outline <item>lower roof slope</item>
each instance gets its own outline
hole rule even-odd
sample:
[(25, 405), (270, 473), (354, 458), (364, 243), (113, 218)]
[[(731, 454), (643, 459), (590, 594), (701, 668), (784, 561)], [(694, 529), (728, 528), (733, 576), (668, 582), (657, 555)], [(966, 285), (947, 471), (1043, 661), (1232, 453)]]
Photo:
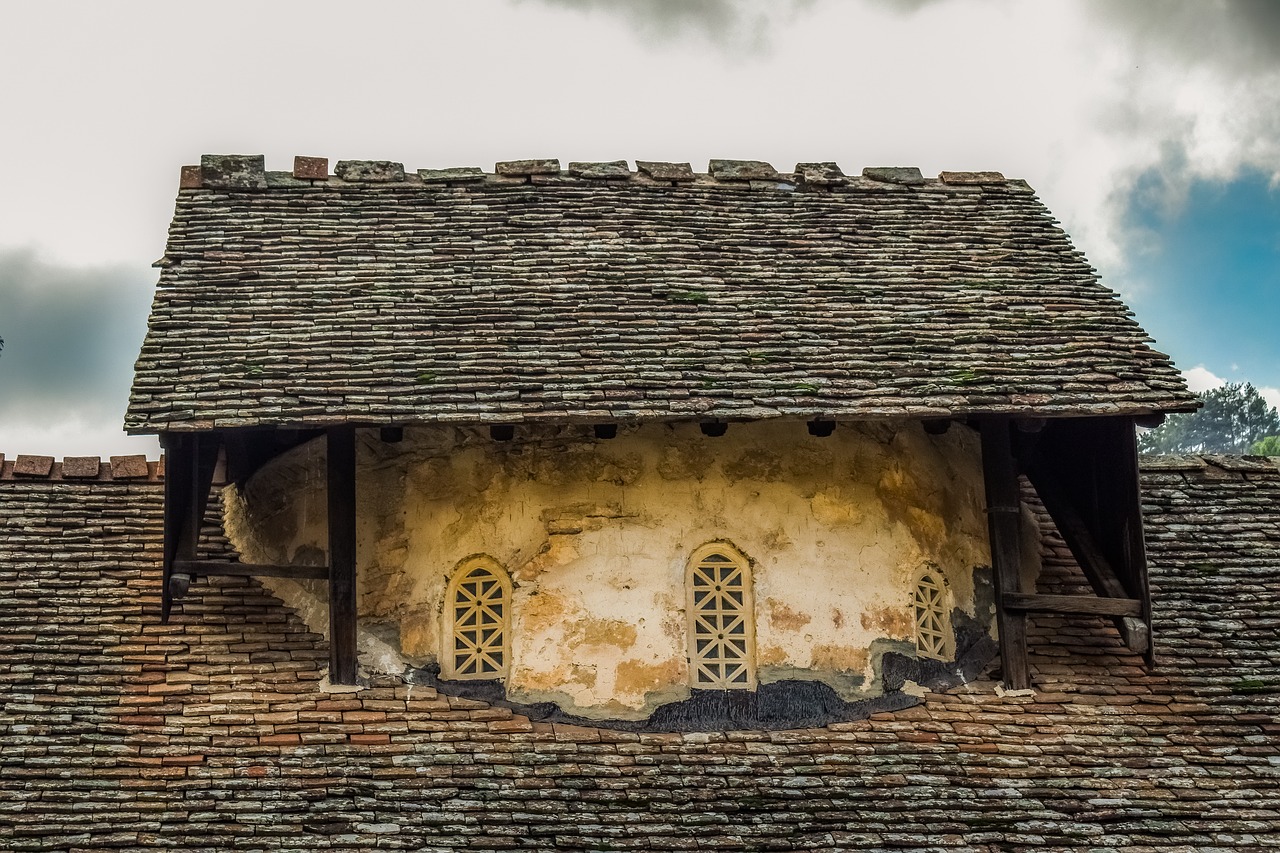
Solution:
[(180, 192), (125, 423), (133, 433), (260, 425), (320, 425), (343, 420), (374, 424), (778, 417), (924, 417), (989, 413), (1054, 415), (1140, 414), (1194, 407), (1184, 382), (1025, 184), (994, 173), (948, 173), (926, 180), (914, 169), (871, 169), (849, 178), (832, 164), (799, 164), (795, 173), (779, 174), (766, 164), (713, 160), (708, 175), (694, 175), (686, 164), (573, 164), (564, 172), (555, 160), (498, 164), (497, 174), (442, 169), (405, 175), (399, 164), (338, 163), (338, 178), (308, 160), (291, 173), (265, 173), (260, 158), (206, 157)]
[[(0, 478), (0, 846), (15, 850), (130, 849), (160, 845), (189, 850), (549, 849), (878, 850), (1267, 850), (1280, 846), (1280, 636), (1280, 471), (1262, 462), (1193, 458), (1149, 464), (1145, 473), (1160, 669), (1147, 674), (1108, 624), (1096, 619), (1049, 617), (1031, 623), (1034, 697), (1002, 696), (989, 680), (950, 694), (929, 694), (919, 707), (827, 728), (785, 732), (643, 734), (532, 723), (507, 711), (385, 678), (356, 693), (328, 693), (319, 686), (327, 649), (296, 615), (251, 579), (227, 578), (196, 585), (171, 625), (158, 624), (161, 488), (147, 482)], [(1048, 530), (1046, 592), (1084, 584), (1063, 546)]]

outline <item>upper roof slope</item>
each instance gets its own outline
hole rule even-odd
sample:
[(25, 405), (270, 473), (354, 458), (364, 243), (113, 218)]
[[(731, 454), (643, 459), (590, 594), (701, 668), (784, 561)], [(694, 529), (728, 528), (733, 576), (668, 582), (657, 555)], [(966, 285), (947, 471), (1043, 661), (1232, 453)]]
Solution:
[(573, 164), (564, 172), (556, 161), (501, 162), (492, 176), (473, 169), (404, 171), (398, 163), (342, 161), (331, 178), (325, 161), (299, 157), (293, 173), (263, 172), (262, 157), (209, 157), (185, 171), (147, 334), (138, 363), (125, 427), (135, 432), (264, 424), (389, 423), (799, 417), (930, 417), (978, 413), (1135, 414), (1191, 408), (1195, 403), (1177, 372), (1105, 286), (1027, 185), (992, 173), (948, 173), (927, 181), (914, 169), (870, 169), (848, 178), (833, 164), (799, 164), (794, 175), (751, 161), (712, 161), (709, 175), (695, 175), (686, 164)]

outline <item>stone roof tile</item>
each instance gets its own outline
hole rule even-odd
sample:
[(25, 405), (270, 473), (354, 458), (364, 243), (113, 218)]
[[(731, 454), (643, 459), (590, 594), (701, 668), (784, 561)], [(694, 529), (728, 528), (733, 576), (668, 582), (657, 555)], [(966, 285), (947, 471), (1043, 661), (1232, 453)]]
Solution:
[[(140, 355), (126, 422), (132, 432), (269, 424), (308, 426), (347, 420), (376, 424), (546, 420), (809, 417), (861, 418), (1019, 414), (1062, 416), (1177, 411), (1195, 407), (1183, 381), (1024, 183), (978, 172), (978, 178), (916, 179), (916, 169), (868, 169), (850, 179), (833, 163), (798, 164), (796, 176), (778, 176), (767, 163), (718, 161), (712, 175), (694, 176), (686, 164), (637, 163), (638, 172), (580, 164), (565, 173), (554, 160), (510, 161), (486, 177), (474, 169), (428, 170), (394, 183), (300, 180), (256, 182), (261, 158), (205, 157), (203, 187), (180, 192), (148, 332)], [(602, 390), (611, 405), (585, 405), (577, 393)]]
[[(281, 850), (408, 848), (684, 849), (695, 826), (699, 845), (723, 851), (845, 849), (1257, 851), (1280, 847), (1276, 770), (1280, 749), (1280, 536), (1280, 471), (1256, 461), (1186, 458), (1170, 465), (1144, 460), (1144, 512), (1151, 556), (1158, 668), (1148, 673), (1105, 619), (1045, 615), (1030, 620), (1034, 693), (1013, 696), (984, 678), (949, 693), (927, 693), (916, 706), (819, 729), (688, 733), (630, 732), (549, 724), (394, 678), (378, 676), (356, 691), (337, 693), (324, 688), (325, 641), (257, 580), (239, 577), (200, 579), (166, 626), (158, 625), (163, 490), (151, 483), (6, 479), (0, 487), (0, 798), (22, 808), (0, 810), (0, 832), (12, 849), (130, 848), (160, 836), (177, 848)], [(1046, 529), (1044, 592), (1087, 589), (1063, 542)], [(224, 557), (222, 542), (202, 536), (200, 554)]]
[(94, 456), (92, 457), (65, 457), (62, 463), (61, 474), (66, 479), (86, 479), (97, 478), (101, 469), (101, 457)]
[(53, 469), (54, 458), (50, 456), (34, 455), (20, 455), (15, 458), (13, 473), (20, 476), (47, 477)]

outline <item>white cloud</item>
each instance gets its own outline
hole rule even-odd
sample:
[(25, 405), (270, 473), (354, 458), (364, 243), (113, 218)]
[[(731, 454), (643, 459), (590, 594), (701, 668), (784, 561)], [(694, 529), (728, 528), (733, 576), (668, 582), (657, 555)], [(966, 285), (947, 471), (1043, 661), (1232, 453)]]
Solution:
[(10, 460), (21, 454), (53, 456), (60, 459), (66, 456), (100, 456), (144, 454), (150, 459), (159, 459), (160, 447), (156, 436), (128, 436), (122, 431), (120, 414), (91, 417), (69, 416), (60, 412), (55, 419), (5, 417), (0, 423), (0, 451)]
[[(1227, 380), (1213, 373), (1202, 364), (1188, 370), (1182, 371), (1182, 375), (1191, 391), (1197, 393), (1209, 391), (1227, 384)], [(1254, 386), (1257, 392), (1271, 406), (1280, 408), (1280, 388), (1269, 386)]]
[(1257, 388), (1257, 390), (1267, 403), (1273, 407), (1280, 409), (1280, 388), (1268, 386)]
[[(1129, 263), (1150, 241), (1126, 220), (1136, 186), (1174, 208), (1197, 179), (1225, 180), (1248, 168), (1280, 176), (1280, 13), (1280, 4), (1231, 0), (1043, 0), (1033, 3), (1010, 0), (750, 0), (560, 0), (426, 4), (401, 0), (368, 0), (357, 19), (334, 0), (225, 0), (214, 18), (203, 7), (149, 0), (116, 6), (47, 0), (6, 9), (9, 29), (24, 34), (0, 52), (0, 76), (26, 83), (0, 88), (0, 113), (17, 132), (0, 135), (0, 161), (8, 165), (0, 214), (0, 250), (36, 245), (52, 263), (84, 269), (120, 263), (149, 289), (155, 276), (145, 265), (160, 256), (180, 166), (207, 152), (265, 153), (270, 169), (288, 168), (294, 154), (403, 160), (409, 168), (491, 164), (513, 158), (688, 160), (701, 170), (711, 157), (764, 159), (785, 170), (801, 160), (836, 160), (849, 172), (870, 165), (919, 165), (924, 171), (994, 169), (1029, 180), (1111, 286), (1131, 296), (1140, 285)], [(316, 40), (280, 38), (303, 20), (337, 20), (356, 28), (391, 23), (428, 40), (422, 49), (388, 50), (383, 39), (346, 37), (338, 49), (318, 49)], [(86, 367), (73, 375), (81, 390), (121, 411), (129, 371), (146, 309), (142, 299), (127, 335), (120, 376), (109, 380)], [(0, 359), (0, 383), (26, 350), (10, 316), (10, 347)], [(48, 366), (21, 395), (31, 401), (57, 378)]]
[(1226, 380), (1214, 374), (1203, 365), (1199, 365), (1183, 372), (1182, 375), (1191, 391), (1197, 393), (1208, 391), (1226, 384)]
[(1020, 3), (1007, 0), (791, 0), (787, 2), (556, 0), (421, 5), (400, 0), (370, 0), (365, 16), (434, 34), (430, 51), (387, 51), (377, 40), (347, 39), (342, 50), (317, 53), (312, 42), (277, 38), (298, 20), (346, 15), (335, 2), (224, 3), (226, 21), (255, 20), (237, 31), (238, 51), (225, 52), (226, 35), (196, 6), (137, 1), (126, 13), (50, 0), (16, 9), (10, 24), (27, 35), (0, 56), (0, 74), (33, 83), (0, 92), (0, 108), (11, 124), (29, 131), (0, 137), (0, 161), (24, 166), (9, 172), (0, 226), (5, 242), (40, 245), (64, 263), (148, 262), (159, 256), (179, 166), (206, 151), (265, 152), (272, 168), (286, 168), (293, 154), (400, 159), (412, 167), (477, 164), (516, 157), (689, 159), (702, 169), (710, 157), (766, 158), (785, 170), (801, 159), (836, 159), (848, 169), (890, 164), (942, 169), (993, 168), (1030, 180), (1112, 285), (1126, 291), (1125, 261), (1147, 237), (1130, 229), (1123, 216), (1141, 175), (1158, 175), (1151, 189), (1165, 204), (1177, 205), (1195, 178), (1227, 179), (1249, 166), (1280, 175), (1280, 66), (1271, 36), (1275, 17), (1248, 4), (1196, 0)]

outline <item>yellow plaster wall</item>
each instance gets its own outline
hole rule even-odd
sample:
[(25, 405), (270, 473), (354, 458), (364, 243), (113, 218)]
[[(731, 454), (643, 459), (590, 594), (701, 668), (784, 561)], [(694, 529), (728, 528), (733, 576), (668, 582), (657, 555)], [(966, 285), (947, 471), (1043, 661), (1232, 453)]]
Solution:
[[(760, 682), (797, 677), (823, 679), (849, 699), (874, 691), (872, 644), (878, 640), (913, 641), (911, 587), (917, 572), (930, 563), (945, 575), (954, 606), (974, 611), (973, 566), (989, 563), (978, 436), (961, 426), (931, 437), (916, 423), (840, 424), (830, 438), (810, 437), (802, 422), (733, 424), (723, 438), (706, 437), (694, 423), (623, 428), (614, 440), (596, 440), (587, 427), (519, 428), (515, 442), (493, 442), (485, 431), (433, 428), (406, 429), (403, 442), (386, 445), (362, 430), (359, 453), (361, 623), (388, 622), (397, 628), (403, 655), (418, 662), (437, 658), (442, 646), (443, 597), (450, 572), (469, 555), (486, 554), (507, 568), (515, 584), (509, 694), (516, 701), (555, 701), (568, 711), (594, 717), (644, 718), (660, 704), (688, 696), (684, 578), (690, 553), (711, 540), (728, 540), (753, 561), (757, 671)], [(232, 502), (231, 534), (248, 559), (277, 561), (324, 558), (323, 444), (319, 442), (277, 460), (252, 479), (241, 502)]]

